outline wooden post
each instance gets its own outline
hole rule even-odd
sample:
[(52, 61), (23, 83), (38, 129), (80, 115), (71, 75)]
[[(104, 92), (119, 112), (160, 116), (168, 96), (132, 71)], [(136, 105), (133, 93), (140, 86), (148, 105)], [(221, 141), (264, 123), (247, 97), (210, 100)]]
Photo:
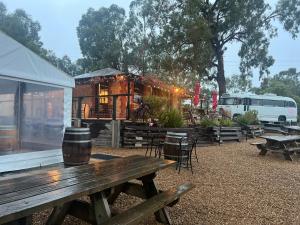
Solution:
[(114, 120), (113, 119), (111, 124), (112, 128), (112, 148), (119, 148), (120, 146), (120, 121)]
[(130, 78), (128, 74), (127, 83), (127, 93), (128, 91), (127, 95), (128, 93), (127, 100), (127, 115), (126, 119), (129, 120), (130, 118), (130, 107), (131, 101), (130, 103), (131, 88)]
[(82, 97), (78, 97), (78, 105), (77, 114), (77, 118), (80, 118), (81, 120), (82, 115), (82, 111), (81, 113), (82, 109), (81, 106), (82, 108)]
[(112, 120), (116, 120), (117, 114), (117, 97), (119, 96), (113, 95), (113, 107), (112, 116)]

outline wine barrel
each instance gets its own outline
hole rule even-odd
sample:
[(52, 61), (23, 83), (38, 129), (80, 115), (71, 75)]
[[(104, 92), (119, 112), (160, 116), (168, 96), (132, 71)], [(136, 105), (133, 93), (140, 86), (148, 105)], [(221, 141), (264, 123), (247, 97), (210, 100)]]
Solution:
[(92, 146), (91, 139), (90, 129), (88, 128), (80, 128), (68, 127), (70, 128), (66, 128), (64, 136), (63, 145), (62, 147), (63, 157), (65, 165), (71, 165), (71, 166), (87, 164), (88, 163), (90, 159)]
[(180, 148), (181, 147), (181, 149), (185, 149), (188, 148), (188, 137), (187, 133), (183, 133), (167, 132), (167, 133), (164, 145), (164, 158), (167, 159), (177, 160), (180, 155), (181, 155)]
[(17, 131), (16, 126), (10, 125), (8, 126), (0, 126), (0, 150), (12, 150), (15, 148), (17, 141)]

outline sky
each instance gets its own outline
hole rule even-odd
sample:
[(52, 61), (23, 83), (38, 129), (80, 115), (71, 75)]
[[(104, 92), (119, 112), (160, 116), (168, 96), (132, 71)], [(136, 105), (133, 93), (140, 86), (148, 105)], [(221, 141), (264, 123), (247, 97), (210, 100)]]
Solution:
[[(45, 48), (52, 50), (60, 57), (67, 55), (74, 61), (81, 57), (81, 53), (76, 32), (76, 28), (82, 15), (85, 14), (90, 7), (97, 9), (101, 7), (108, 7), (112, 4), (116, 4), (122, 7), (128, 12), (131, 0), (0, 0), (5, 4), (9, 12), (11, 12), (18, 8), (24, 9), (31, 16), (33, 20), (38, 21), (41, 25), (42, 29), (40, 35)], [(289, 33), (285, 32), (280, 24), (275, 24), (279, 29), (279, 34), (277, 38), (272, 39), (269, 51), (271, 55), (275, 58), (275, 64), (270, 68), (271, 74), (275, 74), (283, 70), (293, 67), (300, 71), (300, 37), (294, 40)], [(225, 64), (225, 73), (228, 77), (233, 74), (239, 74), (239, 58), (237, 54), (239, 49), (239, 44), (230, 44), (225, 54), (224, 60)], [(258, 86), (260, 82), (257, 73), (254, 74), (253, 81), (254, 86)], [(272, 6), (277, 0), (267, 0)]]

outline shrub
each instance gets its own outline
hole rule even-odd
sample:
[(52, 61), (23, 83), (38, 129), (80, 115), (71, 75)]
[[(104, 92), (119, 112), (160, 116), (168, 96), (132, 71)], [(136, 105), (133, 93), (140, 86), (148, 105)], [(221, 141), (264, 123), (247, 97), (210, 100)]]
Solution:
[(159, 122), (163, 127), (172, 128), (178, 128), (182, 127), (184, 123), (183, 124), (183, 119), (182, 115), (179, 111), (175, 109), (172, 109), (169, 111), (166, 110), (160, 114), (159, 118)]
[(221, 119), (220, 122), (220, 126), (228, 127), (232, 127), (233, 125), (233, 121), (230, 119)]
[(208, 127), (219, 126), (220, 124), (218, 120), (216, 119), (205, 118), (200, 121), (200, 125), (204, 127)]
[(237, 122), (238, 122), (243, 125), (255, 125), (259, 124), (259, 121), (257, 115), (257, 111), (253, 110), (246, 112), (245, 114), (240, 116), (237, 118)]
[(159, 118), (160, 114), (169, 108), (168, 101), (168, 99), (164, 97), (152, 96), (146, 96), (144, 97), (143, 98), (144, 104), (147, 104), (149, 107), (149, 111), (146, 116), (149, 118), (154, 119), (155, 119)]

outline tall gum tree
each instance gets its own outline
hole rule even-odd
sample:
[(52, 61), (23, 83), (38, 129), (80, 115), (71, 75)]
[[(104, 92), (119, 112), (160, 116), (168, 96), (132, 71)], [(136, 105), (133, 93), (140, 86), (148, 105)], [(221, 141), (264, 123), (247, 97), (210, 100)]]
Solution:
[(155, 43), (155, 49), (160, 49), (159, 58), (164, 70), (174, 70), (186, 73), (198, 74), (199, 77), (206, 77), (217, 81), (220, 95), (226, 92), (226, 83), (224, 65), (224, 54), (231, 43), (237, 42), (242, 44), (238, 54), (241, 58), (240, 68), (242, 76), (252, 76), (251, 69), (258, 68), (261, 77), (269, 73), (268, 68), (273, 65), (274, 59), (268, 53), (268, 48), (270, 44), (270, 39), (277, 35), (277, 29), (273, 25), (274, 20), (279, 19), (283, 24), (285, 29), (292, 33), (293, 37), (297, 37), (300, 20), (300, 0), (278, 0), (276, 7), (271, 7), (266, 0), (167, 0), (163, 1), (159, 0), (146, 0), (139, 3), (155, 6), (155, 18), (157, 21), (157, 29), (161, 32)]

